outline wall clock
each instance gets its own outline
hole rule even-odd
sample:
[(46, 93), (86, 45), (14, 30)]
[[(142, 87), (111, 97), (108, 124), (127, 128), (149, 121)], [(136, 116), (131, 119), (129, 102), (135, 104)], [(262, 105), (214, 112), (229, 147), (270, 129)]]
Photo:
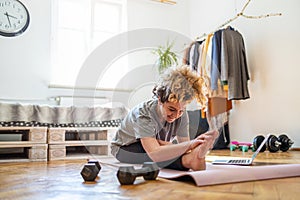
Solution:
[(28, 27), (30, 19), (28, 10), (27, 9), (23, 3), (22, 3), (18, 0), (0, 0), (0, 35), (8, 37), (11, 37), (19, 35), (23, 33)]

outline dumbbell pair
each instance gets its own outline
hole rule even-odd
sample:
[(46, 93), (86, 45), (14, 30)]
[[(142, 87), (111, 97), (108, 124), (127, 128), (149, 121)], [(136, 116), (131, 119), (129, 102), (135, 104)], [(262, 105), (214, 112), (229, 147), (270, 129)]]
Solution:
[[(117, 177), (121, 185), (128, 185), (133, 184), (136, 178), (136, 177), (141, 176), (146, 180), (155, 180), (157, 177), (159, 172), (159, 168), (156, 163), (152, 162), (145, 162), (142, 167), (142, 168), (138, 169), (134, 169), (134, 167), (132, 166), (121, 166), (118, 171), (117, 173)], [(101, 169), (101, 166), (99, 162), (95, 160), (89, 160), (84, 166), (81, 172), (81, 175), (85, 182), (86, 181), (95, 181), (96, 178), (98, 174)]]
[[(281, 134), (278, 138), (274, 135), (270, 135), (267, 141), (266, 145), (264, 145), (260, 151), (260, 152), (264, 152), (267, 148), (270, 152), (276, 152), (280, 150), (284, 152), (288, 151), (294, 142), (286, 135), (285, 134)], [(254, 138), (253, 145), (254, 150), (256, 150), (258, 148), (265, 138), (263, 135), (259, 135)]]

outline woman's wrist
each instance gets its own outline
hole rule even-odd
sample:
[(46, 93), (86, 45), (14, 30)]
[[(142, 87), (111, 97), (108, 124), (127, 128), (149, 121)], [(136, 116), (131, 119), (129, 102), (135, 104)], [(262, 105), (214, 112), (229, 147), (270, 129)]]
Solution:
[(198, 146), (202, 143), (202, 141), (198, 139), (194, 139), (189, 141), (189, 145), (188, 149), (191, 150), (192, 150)]
[(187, 151), (188, 152), (195, 148), (194, 146), (195, 142), (195, 139), (191, 140), (190, 139)]

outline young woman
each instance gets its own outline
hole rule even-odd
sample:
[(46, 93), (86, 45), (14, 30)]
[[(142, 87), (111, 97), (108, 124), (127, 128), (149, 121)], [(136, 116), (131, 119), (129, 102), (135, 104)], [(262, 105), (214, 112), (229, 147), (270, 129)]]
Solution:
[(136, 164), (142, 164), (143, 162), (150, 161), (156, 162), (162, 168), (168, 168), (180, 170), (206, 170), (205, 157), (209, 149), (212, 148), (214, 141), (218, 135), (218, 131), (209, 131), (190, 141), (188, 130), (189, 128), (189, 119), (185, 107), (195, 98), (202, 106), (205, 101), (205, 97), (202, 92), (204, 85), (203, 79), (190, 70), (188, 66), (182, 66), (165, 72), (160, 81), (153, 89), (153, 98), (147, 101), (141, 103), (133, 108), (125, 118), (112, 141), (111, 147), (113, 155), (121, 162)]

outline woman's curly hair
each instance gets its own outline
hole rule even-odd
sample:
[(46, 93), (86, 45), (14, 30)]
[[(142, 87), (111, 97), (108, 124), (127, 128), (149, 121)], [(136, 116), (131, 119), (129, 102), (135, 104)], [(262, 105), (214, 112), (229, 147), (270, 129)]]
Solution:
[(167, 101), (170, 102), (181, 102), (190, 103), (195, 98), (199, 104), (203, 107), (205, 107), (207, 101), (206, 92), (207, 87), (203, 78), (199, 76), (187, 66), (183, 65), (178, 67), (174, 69), (170, 68), (171, 69), (165, 71), (165, 72), (161, 77), (161, 79), (157, 85), (153, 88), (152, 92), (155, 98), (156, 97), (161, 99), (159, 100), (163, 103)]

